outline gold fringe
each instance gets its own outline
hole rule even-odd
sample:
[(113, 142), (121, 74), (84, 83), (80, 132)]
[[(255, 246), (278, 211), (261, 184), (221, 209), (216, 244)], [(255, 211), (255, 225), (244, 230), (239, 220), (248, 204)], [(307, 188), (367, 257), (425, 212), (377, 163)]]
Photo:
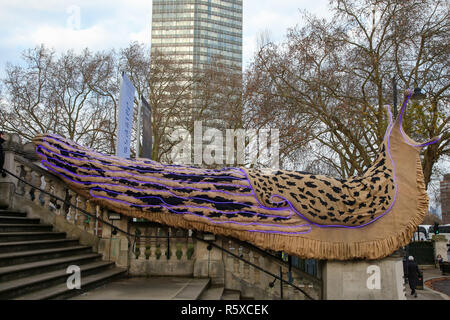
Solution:
[[(387, 238), (380, 239), (361, 242), (333, 242), (310, 239), (300, 236), (294, 236), (253, 232), (243, 232), (205, 223), (188, 221), (172, 214), (168, 214), (164, 211), (152, 213), (144, 212), (137, 209), (125, 209), (117, 207), (111, 208), (111, 204), (103, 200), (95, 200), (103, 205), (128, 216), (139, 218), (143, 218), (177, 228), (190, 229), (195, 229), (199, 231), (208, 232), (224, 236), (232, 237), (243, 241), (247, 241), (263, 249), (268, 249), (278, 251), (283, 251), (289, 254), (304, 258), (312, 258), (322, 260), (342, 260), (365, 259), (373, 260), (383, 258), (391, 254), (396, 250), (406, 245), (410, 242), (412, 237), (418, 226), (423, 221), (428, 209), (428, 201), (420, 159), (417, 159), (416, 174), (416, 184), (418, 199), (416, 213), (410, 217), (409, 221), (403, 230), (399, 230), (397, 234)], [(395, 207), (391, 213), (395, 215)]]

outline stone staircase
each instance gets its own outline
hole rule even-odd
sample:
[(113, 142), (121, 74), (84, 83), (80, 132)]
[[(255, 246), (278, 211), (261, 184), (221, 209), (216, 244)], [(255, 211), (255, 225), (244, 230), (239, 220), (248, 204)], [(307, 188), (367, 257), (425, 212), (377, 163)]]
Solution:
[[(66, 238), (66, 233), (54, 231), (52, 225), (40, 223), (40, 219), (27, 217), (26, 213), (4, 209), (0, 213), (0, 299), (28, 299), (32, 300), (49, 299), (62, 299), (77, 295), (88, 290), (125, 275), (126, 269), (117, 268), (113, 262), (102, 261), (102, 255), (93, 252), (92, 247), (80, 245), (78, 240)], [(66, 271), (70, 265), (80, 266), (81, 275), (81, 289), (68, 289), (66, 282), (70, 275)]]
[(225, 289), (223, 285), (216, 285), (210, 284), (202, 293), (199, 297), (198, 300), (244, 300), (241, 296), (241, 292), (236, 290)]
[(241, 293), (238, 291), (225, 289), (223, 285), (212, 284), (212, 280), (208, 278), (180, 277), (131, 277), (133, 278), (123, 279), (108, 283), (103, 286), (72, 298), (72, 300), (169, 300), (181, 300), (185, 301), (206, 300), (242, 300)]

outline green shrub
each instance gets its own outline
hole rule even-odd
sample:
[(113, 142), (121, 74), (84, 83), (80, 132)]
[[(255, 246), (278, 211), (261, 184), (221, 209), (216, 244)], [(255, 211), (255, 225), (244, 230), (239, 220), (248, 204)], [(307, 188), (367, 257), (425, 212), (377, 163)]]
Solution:
[(146, 259), (147, 261), (151, 255), (151, 249), (150, 245), (146, 245), (145, 255)]
[(181, 243), (177, 243), (176, 246), (176, 256), (178, 260), (180, 260), (183, 254), (182, 250), (182, 246)]
[(189, 243), (187, 249), (186, 255), (187, 255), (188, 260), (190, 260), (193, 255), (194, 251), (194, 245), (191, 243)]

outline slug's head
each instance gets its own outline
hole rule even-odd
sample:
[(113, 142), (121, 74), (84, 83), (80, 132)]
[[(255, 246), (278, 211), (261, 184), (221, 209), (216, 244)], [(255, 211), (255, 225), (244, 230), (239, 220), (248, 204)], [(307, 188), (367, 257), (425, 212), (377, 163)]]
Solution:
[(404, 131), (402, 127), (402, 121), (404, 117), (405, 111), (408, 103), (411, 98), (412, 94), (411, 90), (408, 89), (405, 93), (402, 108), (394, 120), (389, 106), (385, 106), (389, 116), (390, 122), (389, 126), (387, 128), (385, 136), (385, 141), (394, 136), (398, 132), (401, 137), (400, 140), (404, 143), (418, 150), (431, 144), (438, 142), (442, 138), (438, 136), (431, 139), (423, 143), (417, 142), (407, 135)]

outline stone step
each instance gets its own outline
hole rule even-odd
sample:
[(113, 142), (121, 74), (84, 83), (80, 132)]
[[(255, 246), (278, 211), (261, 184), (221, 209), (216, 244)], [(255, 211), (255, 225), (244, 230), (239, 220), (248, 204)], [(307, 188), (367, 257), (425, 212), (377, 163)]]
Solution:
[(224, 286), (222, 285), (212, 285), (204, 291), (199, 298), (199, 300), (221, 300), (224, 290)]
[(66, 233), (62, 232), (0, 232), (0, 243), (9, 242), (14, 242), (34, 240), (61, 239), (66, 237)]
[(14, 299), (16, 300), (33, 300), (56, 299), (66, 299), (75, 296), (79, 295), (82, 293), (100, 286), (108, 282), (124, 277), (127, 271), (125, 269), (114, 267), (105, 270), (101, 272), (96, 273), (89, 276), (81, 277), (81, 289), (68, 289), (66, 283), (64, 283), (31, 293), (19, 296)]
[(0, 224), (39, 224), (40, 220), (39, 218), (18, 217), (14, 216), (2, 216), (0, 213)]
[(0, 216), (4, 216), (21, 217), (26, 217), (27, 215), (27, 213), (18, 211), (10, 210), (0, 210)]
[(240, 291), (235, 290), (225, 289), (222, 296), (222, 300), (239, 300), (241, 299), (241, 295)]
[(0, 233), (11, 232), (27, 232), (34, 231), (49, 232), (53, 230), (53, 226), (49, 224), (0, 224)]
[(28, 251), (33, 250), (54, 248), (61, 247), (73, 246), (78, 244), (78, 240), (74, 239), (52, 239), (48, 240), (38, 240), (10, 242), (0, 242), (0, 254), (9, 252)]
[(187, 285), (181, 289), (173, 299), (174, 300), (198, 300), (202, 293), (206, 290), (209, 285), (211, 280), (209, 278), (205, 279), (194, 278), (189, 281)]
[[(39, 274), (6, 282), (0, 283), (0, 299), (10, 299), (35, 292), (39, 290), (45, 289), (62, 284), (67, 287), (66, 281), (70, 275), (65, 268), (58, 270)], [(100, 273), (102, 269), (106, 269), (110, 267), (111, 263), (107, 261), (97, 261), (80, 266), (81, 276), (81, 283), (83, 286), (83, 277), (86, 277), (95, 273)]]
[(22, 264), (35, 261), (48, 259), (52, 259), (90, 252), (93, 248), (86, 246), (73, 246), (69, 247), (46, 249), (36, 250), (15, 252), (11, 253), (11, 252), (0, 254), (0, 267), (11, 266), (11, 265)]
[(0, 268), (0, 282), (9, 281), (34, 275), (45, 272), (53, 271), (59, 269), (66, 268), (70, 265), (80, 265), (95, 261), (100, 260), (102, 256), (96, 253), (87, 253), (89, 254), (84, 254), (54, 259), (50, 259), (41, 261), (37, 261), (18, 265), (14, 265)]

